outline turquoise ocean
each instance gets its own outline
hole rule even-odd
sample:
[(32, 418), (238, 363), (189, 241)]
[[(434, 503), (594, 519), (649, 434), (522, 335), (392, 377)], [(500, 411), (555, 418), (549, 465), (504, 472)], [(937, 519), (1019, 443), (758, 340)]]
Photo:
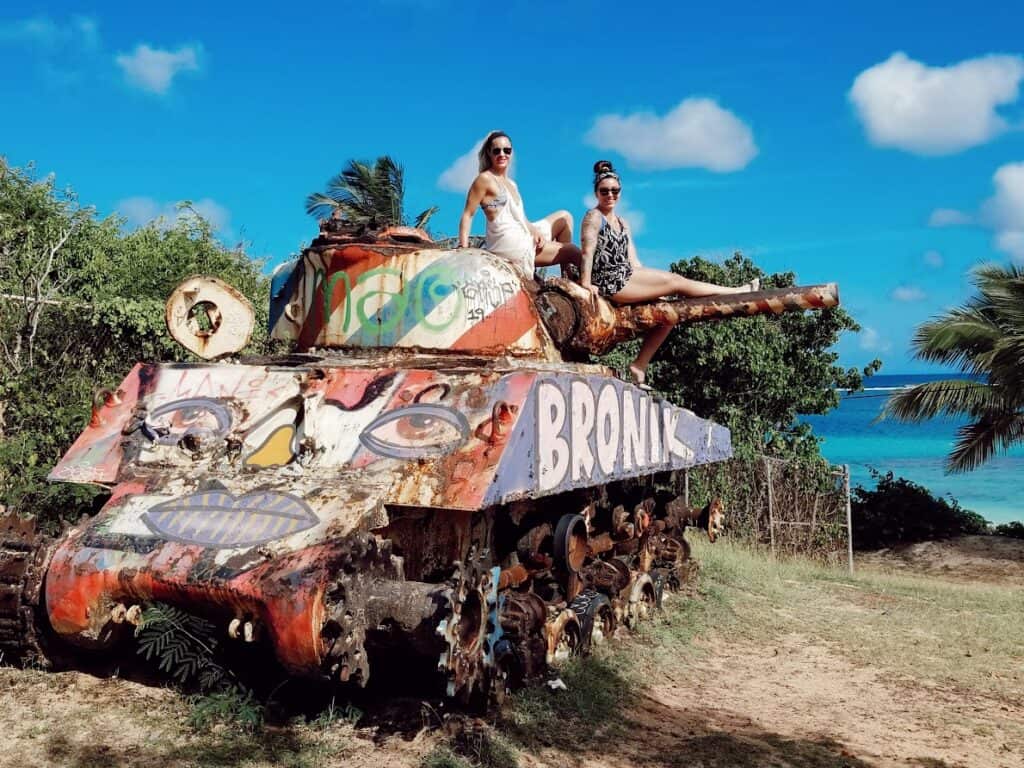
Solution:
[(801, 416), (801, 420), (811, 424), (816, 434), (823, 438), (822, 453), (833, 463), (850, 465), (851, 483), (874, 487), (868, 468), (883, 472), (890, 471), (924, 486), (937, 495), (951, 495), (965, 508), (977, 512), (994, 524), (1024, 519), (1024, 447), (1016, 448), (1008, 454), (999, 456), (972, 472), (951, 475), (944, 472), (944, 460), (954, 442), (956, 430), (964, 420), (936, 419), (919, 424), (907, 424), (888, 419), (876, 422), (888, 396), (898, 389), (929, 381), (957, 378), (949, 375), (876, 375), (866, 380), (866, 390), (842, 395), (840, 406), (825, 416)]

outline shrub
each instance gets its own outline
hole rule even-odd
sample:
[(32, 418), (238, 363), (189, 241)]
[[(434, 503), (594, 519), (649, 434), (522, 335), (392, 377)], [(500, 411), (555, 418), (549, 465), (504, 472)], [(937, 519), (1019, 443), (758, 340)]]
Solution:
[(852, 494), (853, 543), (857, 549), (874, 549), (899, 544), (946, 538), (963, 534), (983, 534), (989, 532), (988, 523), (981, 515), (962, 508), (955, 499), (936, 497), (926, 487), (901, 477), (896, 478), (891, 471), (883, 475), (872, 469), (872, 476), (876, 481), (876, 488), (871, 490), (857, 485)]
[(1017, 521), (998, 525), (994, 530), (995, 534), (1015, 538), (1024, 539), (1024, 523)]

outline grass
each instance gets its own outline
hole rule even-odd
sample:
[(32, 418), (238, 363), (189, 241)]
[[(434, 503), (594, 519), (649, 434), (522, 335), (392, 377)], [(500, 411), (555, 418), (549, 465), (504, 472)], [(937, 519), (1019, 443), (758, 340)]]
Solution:
[[(524, 754), (545, 752), (564, 759), (576, 753), (584, 734), (590, 745), (607, 745), (637, 726), (636, 713), (644, 707), (645, 686), (661, 670), (683, 679), (691, 662), (712, 649), (717, 638), (763, 650), (787, 636), (801, 635), (856, 664), (915, 686), (937, 686), (1010, 703), (1024, 687), (1024, 597), (1019, 590), (865, 571), (854, 575), (799, 560), (774, 562), (740, 545), (721, 540), (713, 546), (694, 537), (694, 555), (701, 564), (697, 597), (672, 596), (663, 615), (624, 642), (612, 643), (587, 660), (574, 660), (558, 671), (568, 690), (553, 692), (540, 685), (518, 693), (492, 725), (475, 724), (440, 744), (436, 735), (425, 738), (420, 752), (395, 755), (395, 761), (431, 768), (513, 768)], [(189, 702), (169, 691), (138, 689), (125, 681), (0, 668), (0, 702), (0, 727), (17, 745), (0, 759), (17, 757), (22, 765), (42, 761), (86, 767), (114, 764), (157, 765), (315, 768), (344, 762), (360, 766), (387, 764), (391, 753), (376, 757), (355, 727), (362, 713), (352, 706), (330, 706), (317, 720), (254, 732), (216, 723), (221, 711), (239, 707), (239, 701), (213, 702), (206, 729), (198, 733), (189, 727)], [(748, 744), (723, 731), (696, 738), (722, 741), (716, 749), (750, 750)], [(806, 745), (820, 765), (831, 765), (832, 746)]]
[(728, 608), (723, 616), (701, 608), (708, 621), (705, 631), (725, 631), (756, 641), (791, 632), (809, 633), (856, 663), (876, 667), (898, 677), (935, 682), (1015, 700), (1024, 684), (1021, 668), (1024, 661), (1024, 595), (1020, 590), (973, 583), (961, 583), (910, 575), (892, 575), (868, 571), (852, 575), (799, 560), (772, 562), (744, 547), (722, 542), (713, 546), (698, 541), (693, 552), (702, 564), (702, 587), (709, 595), (719, 595)]

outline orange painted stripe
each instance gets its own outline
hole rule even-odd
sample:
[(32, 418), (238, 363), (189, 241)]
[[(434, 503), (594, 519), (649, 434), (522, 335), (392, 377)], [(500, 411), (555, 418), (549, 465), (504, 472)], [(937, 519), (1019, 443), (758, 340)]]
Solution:
[[(324, 290), (332, 275), (347, 271), (349, 278), (349, 284), (354, 287), (358, 279), (363, 273), (382, 266), (394, 258), (394, 255), (386, 255), (358, 246), (345, 246), (337, 251), (331, 256), (324, 279), (315, 290), (311, 311), (304, 322), (298, 344), (303, 348), (313, 347), (325, 329), (327, 318), (323, 317)], [(331, 313), (340, 305), (340, 297), (335, 300), (339, 293), (345, 291), (345, 281), (339, 280), (334, 283), (331, 299)]]
[(472, 327), (454, 342), (451, 348), (457, 350), (469, 350), (493, 348), (499, 346), (510, 347), (525, 333), (536, 326), (531, 300), (525, 292), (519, 291), (514, 297), (499, 307), (483, 320)]

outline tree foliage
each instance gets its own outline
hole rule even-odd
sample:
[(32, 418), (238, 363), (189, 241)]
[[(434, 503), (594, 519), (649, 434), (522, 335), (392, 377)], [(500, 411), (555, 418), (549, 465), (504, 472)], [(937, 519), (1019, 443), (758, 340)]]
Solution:
[(308, 196), (306, 202), (306, 212), (320, 219), (335, 216), (349, 223), (375, 228), (410, 225), (420, 228), (425, 227), (430, 219), (439, 209), (435, 206), (420, 212), (410, 223), (404, 212), (404, 168), (389, 156), (385, 155), (378, 158), (372, 166), (368, 163), (352, 159), (343, 170), (329, 180), (326, 191), (313, 193)]
[(1005, 524), (1000, 524), (995, 527), (995, 534), (1013, 538), (1024, 539), (1024, 523), (1017, 521), (1013, 521)]
[(853, 491), (851, 500), (854, 544), (858, 549), (874, 549), (900, 544), (946, 538), (963, 534), (988, 534), (988, 522), (976, 513), (963, 509), (955, 499), (946, 499), (934, 496), (927, 488), (901, 477), (896, 478), (891, 471), (884, 474), (872, 471), (877, 486), (871, 490), (858, 485)]
[(974, 269), (974, 282), (978, 292), (965, 306), (952, 309), (917, 328), (912, 344), (919, 359), (951, 366), (982, 380), (954, 380), (930, 382), (893, 394), (886, 407), (886, 414), (905, 421), (919, 422), (941, 415), (966, 416), (970, 422), (958, 430), (957, 439), (947, 461), (947, 471), (962, 472), (976, 468), (996, 454), (1024, 441), (1024, 313), (1024, 267), (987, 264)]
[(98, 492), (82, 486), (46, 483), (45, 475), (86, 425), (96, 390), (116, 388), (135, 362), (179, 359), (188, 355), (168, 337), (164, 319), (165, 298), (180, 280), (197, 273), (217, 275), (248, 295), (258, 313), (253, 345), (259, 351), (265, 344), (269, 286), (259, 263), (250, 259), (241, 248), (227, 248), (215, 238), (210, 224), (185, 204), (173, 222), (156, 222), (132, 232), (123, 231), (123, 221), (115, 217), (100, 219), (91, 208), (80, 206), (72, 191), (57, 189), (52, 178), (36, 179), (31, 168), (17, 169), (0, 160), (0, 377), (0, 504), (19, 512), (32, 513), (51, 527), (86, 510)]
[[(757, 453), (808, 458), (818, 457), (818, 445), (808, 425), (797, 423), (796, 414), (822, 414), (838, 405), (839, 389), (860, 389), (863, 378), (881, 367), (877, 360), (863, 371), (838, 365), (838, 355), (832, 348), (843, 331), (859, 331), (859, 326), (844, 309), (836, 308), (819, 311), (744, 318), (677, 326), (651, 365), (651, 384), (671, 400), (730, 428), (735, 452), (741, 455)], [(794, 273), (767, 275), (750, 260), (738, 253), (719, 264), (697, 257), (672, 263), (671, 270), (688, 277), (724, 285), (738, 285), (760, 276), (763, 288), (780, 288), (795, 285)], [(634, 345), (614, 351), (607, 359), (619, 369), (636, 353)]]

